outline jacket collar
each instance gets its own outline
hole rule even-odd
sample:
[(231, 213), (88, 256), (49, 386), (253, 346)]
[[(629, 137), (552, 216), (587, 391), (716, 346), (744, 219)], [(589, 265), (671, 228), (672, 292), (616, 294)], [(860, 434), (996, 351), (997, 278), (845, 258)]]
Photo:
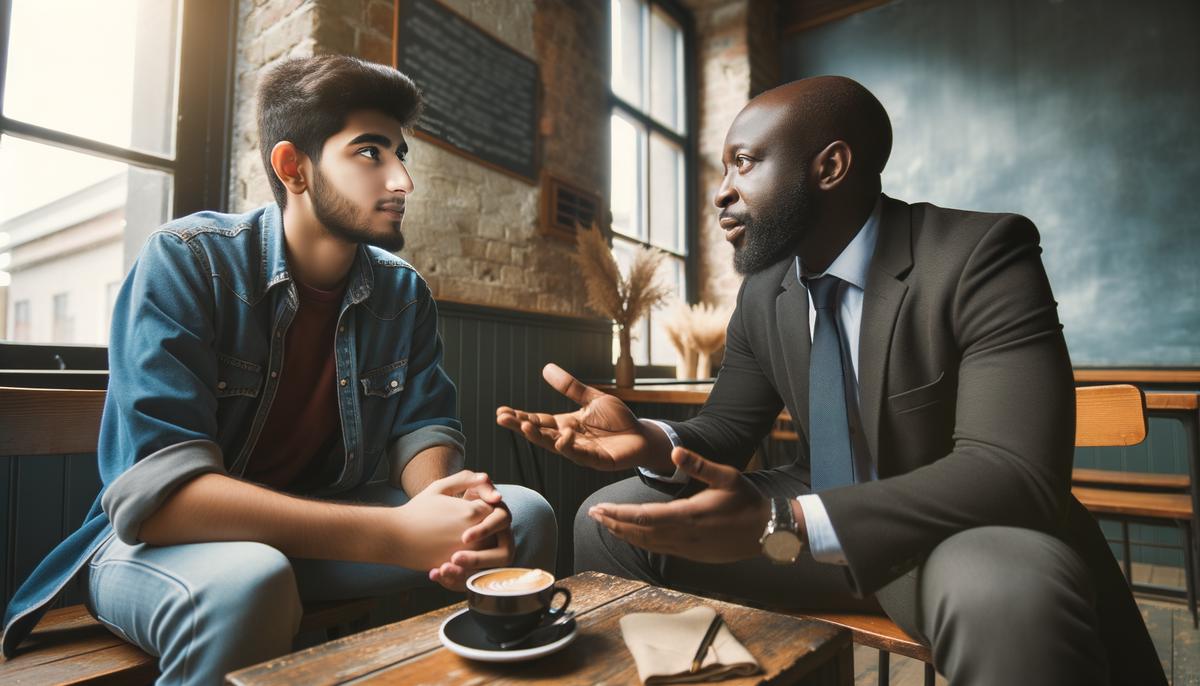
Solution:
[[(265, 209), (262, 220), (261, 242), (262, 240), (260, 283), (264, 284), (267, 291), (281, 284), (290, 283), (292, 279), (288, 266), (282, 214), (277, 203), (271, 203)], [(356, 304), (365, 300), (370, 296), (373, 287), (374, 275), (372, 265), (373, 261), (369, 246), (360, 243), (357, 247), (356, 256), (349, 272), (349, 278), (346, 289), (346, 304)]]

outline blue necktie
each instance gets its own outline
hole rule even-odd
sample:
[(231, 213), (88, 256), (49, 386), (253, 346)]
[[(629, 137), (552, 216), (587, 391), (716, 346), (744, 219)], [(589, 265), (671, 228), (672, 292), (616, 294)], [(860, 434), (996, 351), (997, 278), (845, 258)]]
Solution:
[(817, 313), (811, 350), (809, 382), (809, 430), (812, 491), (817, 492), (854, 483), (854, 469), (848, 421), (840, 328), (837, 321), (837, 293), (841, 280), (831, 275), (806, 281)]

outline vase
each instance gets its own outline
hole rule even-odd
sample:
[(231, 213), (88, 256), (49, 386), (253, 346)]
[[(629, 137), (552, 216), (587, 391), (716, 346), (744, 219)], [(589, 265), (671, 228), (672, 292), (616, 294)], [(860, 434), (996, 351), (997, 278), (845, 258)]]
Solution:
[(684, 351), (679, 352), (679, 360), (676, 366), (677, 374), (676, 378), (682, 380), (690, 380), (698, 378), (696, 375), (697, 371), (698, 353), (694, 348), (689, 348)]
[(711, 378), (711, 357), (709, 351), (699, 351), (698, 356), (695, 373), (697, 379), (707, 379)]
[(617, 388), (632, 388), (635, 377), (635, 366), (631, 354), (631, 338), (628, 329), (623, 328), (619, 330), (619, 354), (614, 373)]

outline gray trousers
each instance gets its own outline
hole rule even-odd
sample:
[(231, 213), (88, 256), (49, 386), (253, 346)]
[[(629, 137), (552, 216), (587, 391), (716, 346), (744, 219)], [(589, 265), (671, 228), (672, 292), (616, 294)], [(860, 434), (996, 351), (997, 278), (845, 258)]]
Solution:
[[(666, 502), (672, 497), (650, 487), (634, 477), (596, 491), (579, 509), (574, 523), (575, 571), (594, 570), (701, 594), (716, 595), (767, 607), (797, 610), (868, 611), (881, 609), (897, 624), (932, 647), (935, 668), (955, 686), (1108, 684), (1108, 666), (1097, 626), (1094, 593), (1084, 561), (1064, 543), (1044, 533), (1009, 527), (974, 528), (954, 535), (935, 548), (923, 564), (878, 591), (874, 597), (854, 598), (842, 566), (819, 563), (806, 555), (791, 566), (774, 565), (762, 557), (731, 564), (708, 564), (647, 552), (615, 538), (585, 514), (590, 507), (601, 502), (622, 503)], [(761, 492), (777, 497), (792, 497), (808, 492), (807, 486), (779, 469), (746, 474)]]

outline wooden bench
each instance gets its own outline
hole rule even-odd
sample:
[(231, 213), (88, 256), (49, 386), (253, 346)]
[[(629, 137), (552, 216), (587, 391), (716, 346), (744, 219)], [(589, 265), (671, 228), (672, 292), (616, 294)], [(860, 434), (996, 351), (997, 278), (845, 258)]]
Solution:
[[(117, 637), (92, 617), (81, 604), (49, 610), (13, 659), (0, 661), (0, 684), (148, 684), (158, 676), (156, 658)], [(43, 389), (0, 387), (0, 457), (69, 455), (95, 453), (105, 392), (97, 390)], [(331, 639), (348, 632), (343, 628), (367, 615), (377, 602), (373, 598), (306, 604), (300, 632), (324, 630)]]
[[(1112, 446), (1133, 445), (1144, 440), (1147, 432), (1143, 394), (1137, 387), (1125, 385), (1082, 387), (1076, 389), (1076, 446)], [(850, 629), (855, 643), (877, 649), (879, 653), (879, 684), (888, 684), (890, 668), (889, 654), (894, 653), (925, 662), (924, 683), (928, 686), (934, 685), (935, 676), (929, 647), (914, 639), (888, 618), (880, 615), (845, 613), (818, 613), (804, 612), (799, 614)]]

